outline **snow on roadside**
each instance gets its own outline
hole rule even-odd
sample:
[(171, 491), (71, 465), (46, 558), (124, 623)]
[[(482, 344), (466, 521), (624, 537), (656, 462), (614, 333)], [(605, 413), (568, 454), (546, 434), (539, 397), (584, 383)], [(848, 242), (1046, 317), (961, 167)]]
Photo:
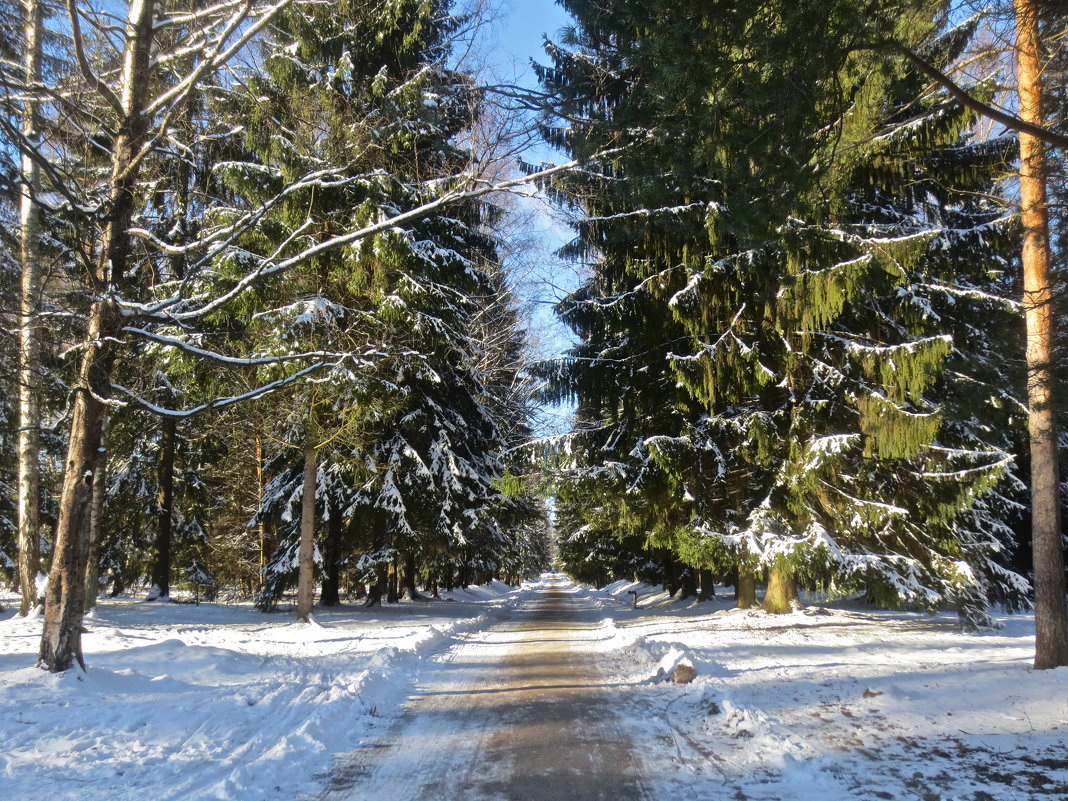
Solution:
[[(813, 607), (784, 616), (732, 609), (730, 600), (672, 604), (660, 588), (619, 583), (597, 593), (607, 614), (601, 646), (612, 679), (628, 689), (620, 693), (619, 713), (634, 734), (655, 797), (691, 796), (777, 801), (857, 799), (1004, 801), (1035, 801), (1068, 796), (1068, 669), (1033, 672), (1034, 625), (1032, 616), (1002, 616), (1003, 629), (973, 635), (960, 633), (954, 616), (878, 611), (851, 605)], [(669, 683), (670, 664), (687, 658), (696, 666), (697, 678), (688, 685)], [(631, 609), (631, 589), (638, 591), (640, 609)]]
[(42, 620), (15, 617), (11, 608), (0, 616), (0, 763), (4, 801), (90, 799), (293, 799), (318, 787), (332, 757), (389, 720), (405, 697), (420, 664), (466, 633), (483, 628), (519, 601), (521, 593), (501, 584), (452, 592), (440, 601), (406, 603), (367, 610), (353, 606), (318, 611), (316, 625), (298, 625), (284, 612), (262, 614), (248, 606), (162, 604), (128, 600), (102, 601), (88, 621), (83, 643), (89, 671), (52, 675), (33, 667)]

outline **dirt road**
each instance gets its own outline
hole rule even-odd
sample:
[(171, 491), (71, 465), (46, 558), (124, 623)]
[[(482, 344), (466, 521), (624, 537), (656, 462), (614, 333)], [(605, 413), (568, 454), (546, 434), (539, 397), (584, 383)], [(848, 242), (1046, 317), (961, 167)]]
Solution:
[(449, 650), (443, 663), (431, 669), (402, 714), (384, 736), (368, 741), (339, 763), (319, 801), (406, 801), (477, 798), (481, 801), (556, 801), (628, 801), (647, 798), (633, 745), (610, 708), (612, 684), (599, 675), (596, 644), (601, 616), (591, 602), (576, 595), (571, 586), (562, 581), (549, 583), (508, 618)]

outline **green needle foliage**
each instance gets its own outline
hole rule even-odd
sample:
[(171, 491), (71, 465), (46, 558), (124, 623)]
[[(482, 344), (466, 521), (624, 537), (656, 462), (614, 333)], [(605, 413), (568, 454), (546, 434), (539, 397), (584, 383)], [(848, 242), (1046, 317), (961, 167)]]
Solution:
[[(277, 352), (331, 352), (329, 368), (281, 415), (272, 439), (285, 444), (266, 467), (271, 475), (254, 522), (279, 521), (281, 535), (258, 603), (269, 608), (293, 581), (302, 479), (302, 447), (312, 433), (318, 460), (317, 516), (327, 523), (324, 571), (336, 575), (338, 559), (347, 558), (358, 579), (381, 585), (389, 568), (404, 563), (412, 587), (417, 563), (428, 584), (443, 574), (493, 575), (507, 562), (518, 577), (537, 567), (515, 553), (525, 546), (503, 528), (504, 521), (517, 527), (540, 514), (530, 500), (512, 501), (499, 487), (510, 432), (528, 413), (504, 397), (513, 381), (491, 369), (497, 349), (521, 349), (519, 339), (485, 329), (482, 318), (493, 315), (506, 333), (516, 327), (490, 228), (498, 212), (493, 206), (471, 200), (322, 255), (263, 290), (268, 306), (246, 316), (246, 331), (259, 348)], [(264, 49), (262, 71), (252, 75), (238, 105), (250, 157), (219, 165), (221, 179), (251, 205), (270, 205), (257, 232), (257, 252), (299, 253), (333, 237), (426, 204), (448, 190), (476, 156), (460, 143), (477, 119), (480, 97), (470, 77), (448, 67), (452, 36), (462, 21), (437, 0), (397, 0), (387, 3), (343, 2), (326, 6), (295, 6), (280, 19)], [(270, 371), (292, 372), (292, 366), (271, 365)]]
[[(821, 3), (709, 3), (681, 10), (670, 3), (565, 3), (579, 22), (541, 74), (546, 87), (560, 94), (559, 121), (547, 124), (547, 137), (576, 156), (612, 144), (626, 144), (612, 166), (561, 180), (553, 189), (582, 212), (570, 253), (593, 261), (593, 277), (559, 307), (580, 341), (567, 360), (544, 367), (549, 397), (578, 400), (578, 422), (562, 457), (557, 492), (594, 528), (668, 549), (694, 567), (745, 573), (771, 569), (813, 588), (867, 593), (882, 604), (955, 605), (970, 624), (982, 622), (987, 598), (1021, 601), (1027, 584), (1002, 567), (1008, 529), (989, 509), (1013, 458), (987, 423), (1000, 414), (1003, 431), (1019, 421), (1002, 357), (1020, 347), (1001, 277), (1014, 242), (1013, 224), (988, 197), (1007, 166), (1012, 141), (972, 141), (972, 116), (871, 50), (850, 48), (859, 31), (852, 11)], [(936, 32), (938, 4), (916, 3), (913, 15), (898, 14), (884, 25), (897, 39), (917, 45)], [(972, 31), (956, 29), (927, 48), (926, 57), (943, 64), (959, 56)], [(873, 15), (865, 37), (887, 16)]]

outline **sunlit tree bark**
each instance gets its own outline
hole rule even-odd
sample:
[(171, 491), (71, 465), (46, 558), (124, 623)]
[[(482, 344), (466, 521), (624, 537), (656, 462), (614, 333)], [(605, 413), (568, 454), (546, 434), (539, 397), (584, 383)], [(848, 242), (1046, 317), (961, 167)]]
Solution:
[[(1020, 132), (1020, 205), (1024, 231), (1022, 257), (1027, 347), (1029, 419), (1036, 632), (1035, 669), (1047, 669), (1068, 664), (1068, 618), (1064, 572), (1063, 544), (1060, 524), (1058, 450), (1053, 389), (1053, 352), (1054, 330), (1053, 298), (1050, 268), (1050, 238), (1046, 183), (1048, 174), (1044, 142), (1029, 133)], [(1041, 48), (1038, 3), (1033, 0), (1015, 0), (1019, 117), (1035, 125), (1044, 125)]]

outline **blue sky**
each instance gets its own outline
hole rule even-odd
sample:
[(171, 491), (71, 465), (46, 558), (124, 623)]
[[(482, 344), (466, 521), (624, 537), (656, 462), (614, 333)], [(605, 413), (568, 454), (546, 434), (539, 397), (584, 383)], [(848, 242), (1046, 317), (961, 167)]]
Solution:
[[(555, 39), (556, 31), (570, 23), (570, 16), (552, 0), (503, 0), (500, 12), (503, 18), (498, 26), (498, 46), (503, 64), (514, 58), (519, 68), (525, 68), (531, 58), (545, 62), (542, 46), (544, 34)], [(527, 80), (533, 82), (533, 76), (527, 68)]]
[[(551, 305), (581, 281), (575, 264), (560, 262), (554, 251), (570, 238), (571, 233), (546, 205), (531, 200), (534, 213), (528, 221), (528, 233), (537, 244), (530, 258), (530, 272), (519, 288), (521, 296), (535, 303), (531, 335), (537, 357), (545, 358), (560, 354), (572, 344), (571, 334), (553, 315)], [(547, 64), (542, 46), (545, 36), (557, 40), (557, 32), (572, 21), (570, 16), (552, 0), (502, 0), (494, 30), (497, 45), (492, 57), (501, 76), (525, 86), (537, 87), (536, 79), (529, 65), (531, 59)], [(571, 406), (542, 408), (535, 430), (541, 435), (560, 433), (570, 428)], [(566, 160), (566, 156), (543, 146), (533, 147), (523, 155), (530, 162)]]

